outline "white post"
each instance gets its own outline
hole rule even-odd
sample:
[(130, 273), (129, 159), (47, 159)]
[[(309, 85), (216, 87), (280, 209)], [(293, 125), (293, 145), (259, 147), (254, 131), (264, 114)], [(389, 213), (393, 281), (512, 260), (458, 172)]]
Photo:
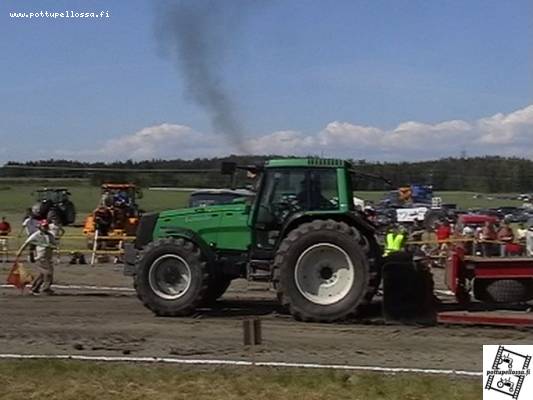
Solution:
[(7, 238), (1, 238), (0, 236), (0, 244), (2, 256), (2, 263), (6, 263), (8, 261), (9, 253), (9, 242)]
[(95, 232), (93, 245), (93, 249), (91, 259), (91, 265), (94, 266), (96, 259), (96, 252), (98, 248), (98, 231), (96, 228)]

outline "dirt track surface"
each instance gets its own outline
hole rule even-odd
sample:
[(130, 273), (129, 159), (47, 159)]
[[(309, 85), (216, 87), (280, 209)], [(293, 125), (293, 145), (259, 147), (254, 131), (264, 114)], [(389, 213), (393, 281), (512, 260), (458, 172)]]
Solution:
[[(73, 290), (57, 289), (57, 295), (50, 297), (32, 297), (11, 288), (0, 288), (0, 353), (106, 355), (157, 356), (220, 359), (249, 359), (253, 357), (257, 360), (399, 367), (446, 368), (477, 371), (481, 370), (483, 344), (532, 344), (533, 332), (526, 330), (471, 327), (416, 327), (352, 321), (340, 324), (313, 324), (297, 322), (277, 308), (274, 294), (265, 284), (251, 283), (241, 280), (233, 283), (216, 308), (201, 310), (194, 316), (187, 318), (159, 318), (143, 307), (133, 293), (82, 289)], [(63, 284), (131, 287), (131, 278), (122, 276), (120, 267), (111, 265), (95, 266), (61, 266), (56, 269), (56, 284)], [(253, 350), (242, 347), (242, 319), (256, 316), (262, 317), (264, 343)], [(0, 268), (0, 283), (4, 283), (8, 267), (4, 266)]]

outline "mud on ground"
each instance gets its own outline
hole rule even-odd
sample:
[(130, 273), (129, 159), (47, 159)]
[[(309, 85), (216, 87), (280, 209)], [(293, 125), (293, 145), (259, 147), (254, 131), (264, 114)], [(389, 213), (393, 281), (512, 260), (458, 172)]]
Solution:
[[(11, 288), (0, 288), (0, 353), (160, 356), (219, 359), (254, 359), (264, 361), (275, 361), (427, 368), (448, 368), (462, 370), (481, 370), (483, 344), (531, 344), (533, 332), (529, 330), (470, 327), (426, 327), (386, 325), (370, 318), (335, 324), (298, 323), (280, 310), (268, 285), (239, 280), (234, 282), (215, 308), (199, 310), (196, 315), (186, 318), (166, 318), (156, 317), (141, 305), (134, 292), (85, 289), (57, 289), (57, 295), (50, 297), (33, 297)], [(119, 265), (107, 264), (95, 266), (61, 264), (56, 270), (56, 283), (60, 285), (81, 285), (131, 288), (131, 278), (123, 276)], [(252, 349), (242, 346), (242, 319), (259, 315), (263, 321), (263, 344)], [(9, 265), (0, 264), (0, 283), (5, 282)], [(442, 275), (439, 270), (436, 280), (442, 290)]]

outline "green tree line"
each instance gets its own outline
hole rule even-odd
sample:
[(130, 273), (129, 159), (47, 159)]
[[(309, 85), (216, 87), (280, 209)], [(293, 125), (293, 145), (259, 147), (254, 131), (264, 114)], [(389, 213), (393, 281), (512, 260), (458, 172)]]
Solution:
[[(233, 156), (221, 158), (202, 158), (191, 160), (163, 160), (157, 159), (141, 161), (89, 162), (51, 159), (21, 163), (9, 162), (5, 165), (32, 167), (58, 167), (66, 170), (16, 169), (0, 168), (0, 177), (9, 178), (25, 177), (40, 178), (86, 178), (96, 185), (105, 182), (133, 182), (143, 186), (219, 187), (227, 187), (230, 181), (228, 177), (222, 177), (218, 171), (223, 161), (233, 161), (239, 164), (262, 164), (265, 160), (279, 157), (272, 156)], [(461, 190), (496, 193), (513, 192), (533, 192), (533, 161), (528, 159), (487, 156), (464, 158), (445, 158), (431, 161), (413, 162), (372, 162), (364, 160), (352, 160), (356, 169), (362, 173), (386, 177), (395, 187), (415, 183), (433, 185), (435, 190)], [(361, 178), (357, 182), (358, 190), (382, 190), (387, 188), (380, 180)], [(196, 170), (209, 169), (214, 171), (202, 173), (163, 173), (159, 171), (149, 172), (163, 169), (173, 169)], [(86, 171), (82, 168), (110, 168), (124, 171)], [(238, 183), (244, 183), (242, 173)], [(132, 169), (144, 172), (127, 172)], [(79, 170), (69, 170), (65, 168), (79, 168)]]

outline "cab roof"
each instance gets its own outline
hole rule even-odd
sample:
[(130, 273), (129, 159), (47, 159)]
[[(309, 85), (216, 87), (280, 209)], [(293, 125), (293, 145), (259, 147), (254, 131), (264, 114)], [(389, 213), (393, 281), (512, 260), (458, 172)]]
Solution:
[(306, 158), (299, 158), (277, 159), (270, 160), (265, 163), (265, 168), (286, 167), (308, 167), (331, 168), (350, 168), (353, 166), (350, 162), (340, 159), (317, 158), (311, 157)]
[(136, 185), (134, 184), (103, 184), (102, 187), (102, 189), (121, 189), (136, 188)]
[(46, 188), (38, 189), (37, 188), (36, 192), (68, 192), (68, 189), (66, 188), (50, 188), (44, 187)]

